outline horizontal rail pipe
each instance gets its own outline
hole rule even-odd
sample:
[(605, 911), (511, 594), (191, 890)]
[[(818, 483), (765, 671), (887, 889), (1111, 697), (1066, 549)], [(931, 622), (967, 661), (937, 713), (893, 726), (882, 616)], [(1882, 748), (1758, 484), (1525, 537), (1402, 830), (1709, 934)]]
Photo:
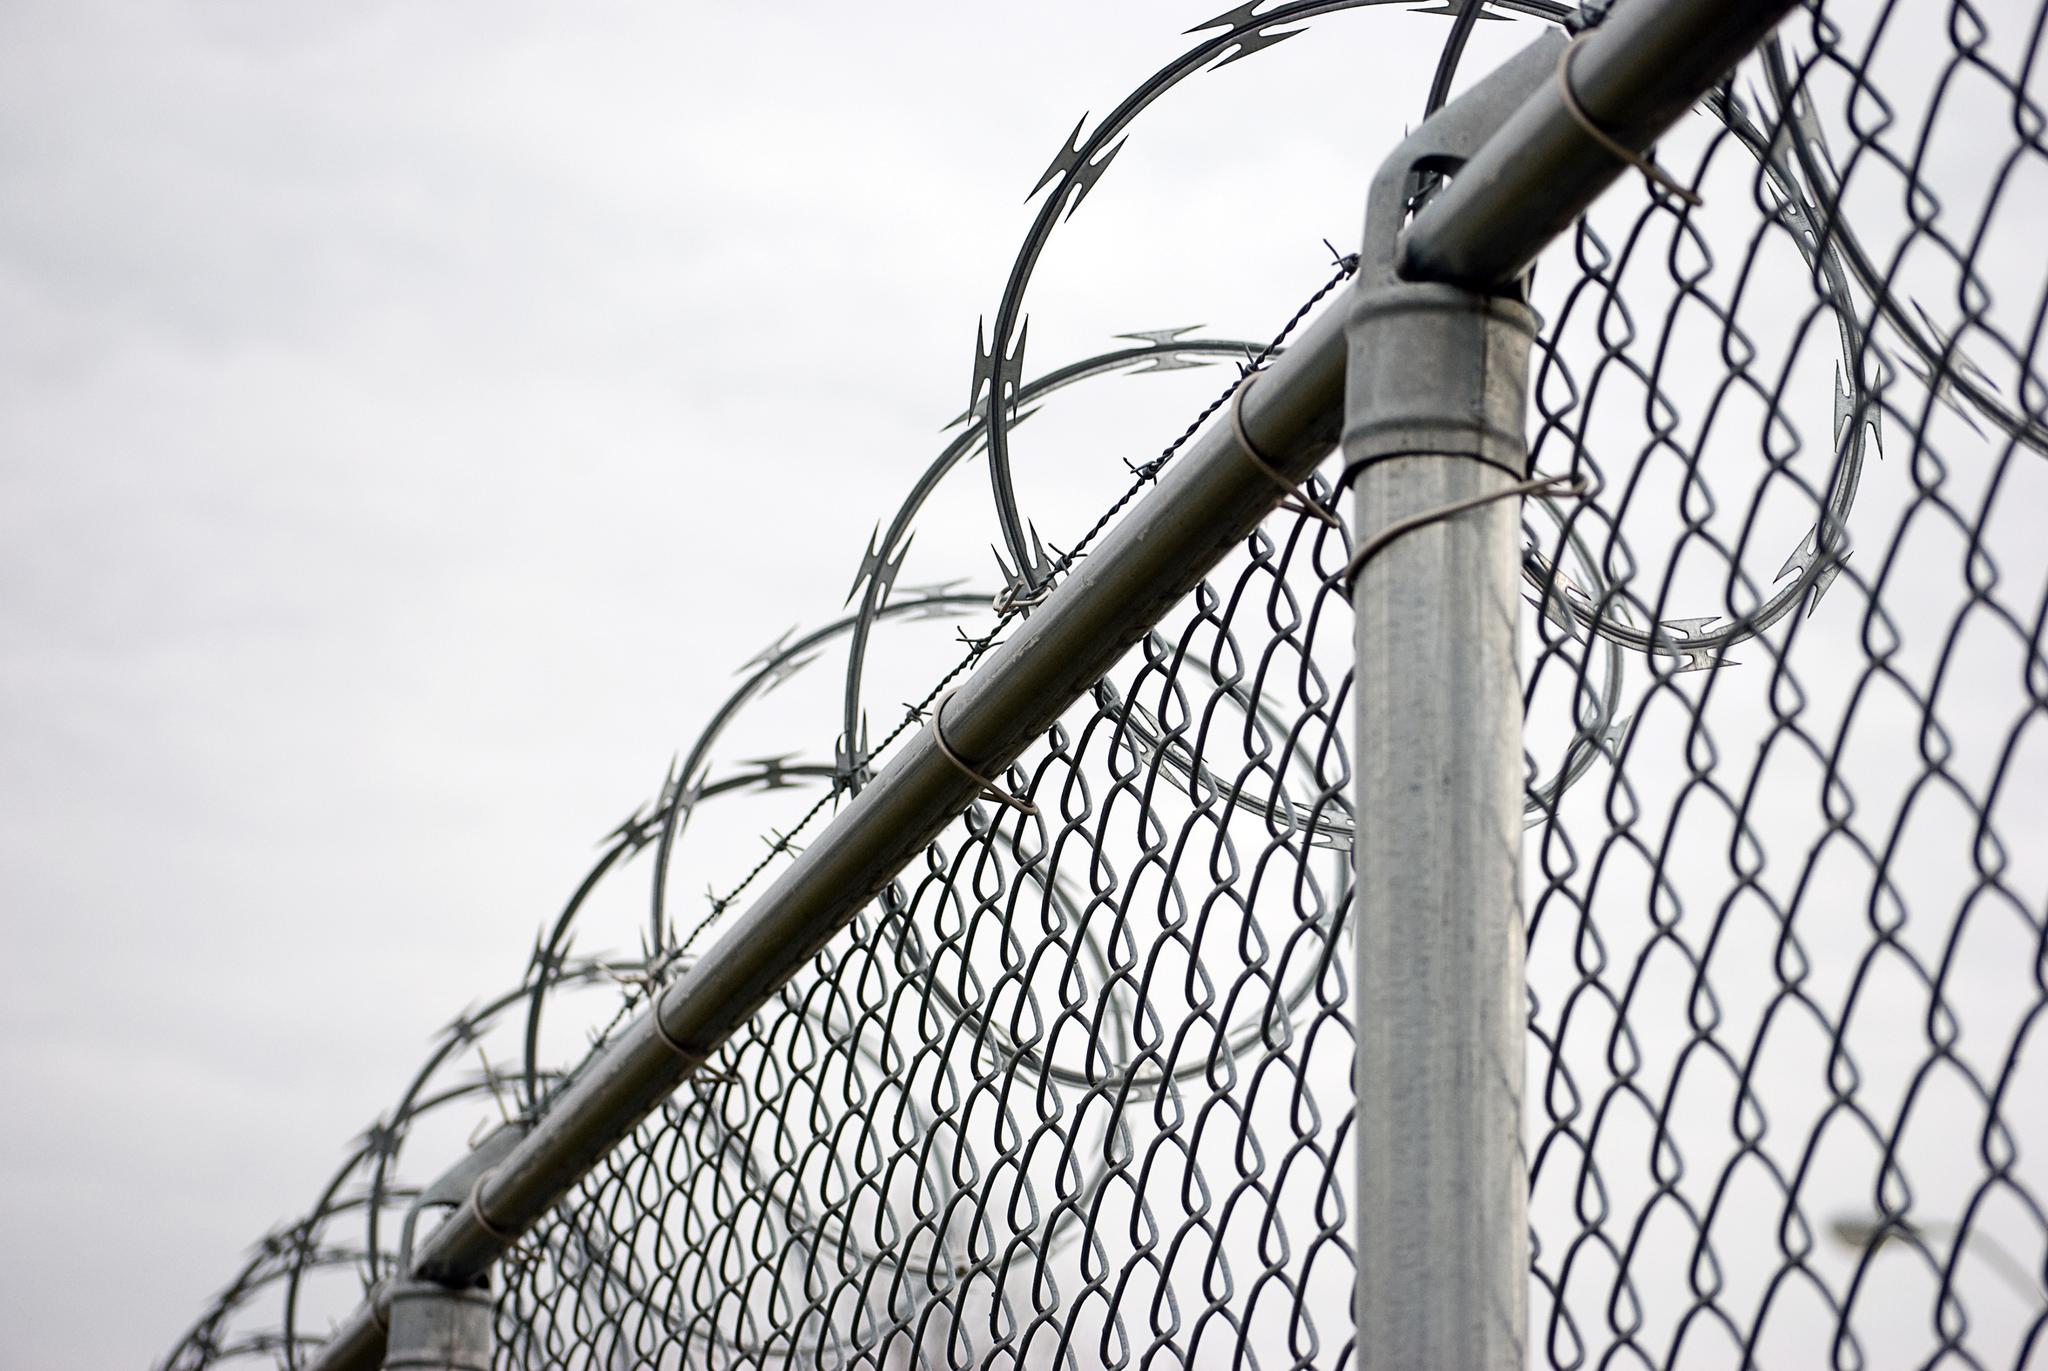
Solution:
[[(479, 1181), (469, 1200), (421, 1240), (410, 1275), (457, 1288), (478, 1284), (507, 1248), (731, 1036), (982, 792), (980, 784), (949, 759), (927, 723), (882, 773), (858, 794), (719, 940), (582, 1071), (517, 1147)], [(1218, 422), (1196, 438), (1133, 508), (955, 692), (943, 709), (946, 742), (984, 775), (998, 774), (1040, 736), (1283, 498), (1287, 491), (1239, 447), (1230, 424)], [(1320, 314), (1243, 397), (1242, 416), (1248, 439), (1289, 482), (1303, 480), (1338, 439), (1346, 364), (1343, 308)], [(383, 1295), (375, 1292), (336, 1329), (309, 1364), (313, 1371), (374, 1371), (384, 1348)]]
[(1585, 128), (1588, 121), (1612, 142), (1637, 158), (1759, 43), (1797, 0), (1618, 0), (1600, 23), (1580, 34), (1560, 56), (1556, 78), (1535, 91), (1496, 134), (1453, 174), (1451, 181), (1418, 212), (1403, 238), (1398, 270), (1405, 280), (1444, 282), (1480, 292), (1497, 291), (1522, 275), (1545, 247), (1631, 165)]

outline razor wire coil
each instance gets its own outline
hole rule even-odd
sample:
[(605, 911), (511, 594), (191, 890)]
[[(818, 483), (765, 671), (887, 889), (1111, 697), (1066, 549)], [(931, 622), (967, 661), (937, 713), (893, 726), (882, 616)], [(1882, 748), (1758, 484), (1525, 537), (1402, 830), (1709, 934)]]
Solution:
[[(1623, 184), (1540, 263), (1530, 443), (1536, 470), (1575, 482), (1524, 504), (1524, 646), (1532, 1359), (1549, 1366), (2036, 1366), (2048, 1351), (2048, 749), (2035, 722), (2048, 708), (2048, 545), (2032, 527), (2048, 496), (2040, 215), (2048, 212), (2040, 5), (1818, 0), (1796, 16), (1657, 150), (1657, 166), (1702, 203)], [(1277, 511), (995, 782), (1035, 812), (981, 800), (512, 1248), (497, 1278), (497, 1365), (737, 1367), (1345, 1367), (1367, 1331), (1353, 1328), (1349, 878), (1352, 660), (1345, 528)], [(428, 1120), (542, 1114), (580, 1065), (547, 1052), (543, 1024), (578, 997), (616, 997), (596, 1045), (689, 961), (694, 946), (1040, 598), (1351, 269), (1349, 259), (1265, 348), (1165, 331), (1030, 381), (1021, 373), (1021, 302), (1047, 236), (1099, 181), (1125, 126), (1182, 78), (1265, 49), (1352, 0), (1238, 7), (1060, 156), (978, 358), (966, 422), (865, 556), (846, 618), (764, 652), (701, 739), (615, 834), (508, 994), (464, 1015), (302, 1218), (267, 1238), (164, 1365), (298, 1364), (320, 1340), (315, 1289), (353, 1300), (393, 1269), (396, 1228), (434, 1165), (414, 1163)], [(1235, 358), (1249, 364), (1068, 551), (1048, 556), (1010, 483), (1009, 434), (1021, 410), (1080, 380)], [(918, 514), (931, 489), (976, 453), (988, 457), (1003, 584), (990, 591), (896, 585)], [(820, 793), (686, 932), (670, 903), (692, 815), (723, 798), (804, 785)], [(847, 679), (830, 759), (731, 761), (717, 747), (729, 720), (842, 643)], [(995, 622), (876, 745), (866, 739), (867, 663), (879, 627), (988, 610)], [(648, 848), (656, 871), (642, 948), (625, 959), (570, 956), (584, 906)], [(1442, 104), (1477, 19), (1589, 23), (1594, 9), (1459, 0), (1429, 103)], [(1341, 515), (1332, 479), (1315, 477), (1308, 498)], [(515, 1044), (502, 1072), (479, 1052), (486, 1037)]]

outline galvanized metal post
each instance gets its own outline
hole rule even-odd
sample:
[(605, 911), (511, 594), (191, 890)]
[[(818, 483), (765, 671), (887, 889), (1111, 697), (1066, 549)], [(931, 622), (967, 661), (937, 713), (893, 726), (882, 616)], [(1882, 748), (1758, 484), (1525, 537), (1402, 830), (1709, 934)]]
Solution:
[[(1529, 487), (1524, 424), (1527, 362), (1536, 327), (1518, 279), (1544, 246), (1737, 60), (1791, 7), (1792, 0), (1630, 0), (1569, 49), (1558, 34), (1539, 39), (1416, 130), (1375, 175), (1350, 318), (1344, 450), (1356, 502), (1356, 927), (1358, 1363), (1367, 1368), (1517, 1371), (1526, 1363), (1529, 1248), (1521, 1115), (1524, 1070), (1523, 927), (1518, 895), (1523, 767), (1517, 653), (1520, 491)], [(1423, 175), (1449, 182), (1406, 223)]]
[[(1520, 1121), (1523, 1065), (1523, 927), (1518, 895), (1522, 762), (1516, 647), (1519, 504), (1498, 499), (1400, 537), (1361, 570), (1352, 597), (1357, 616), (1357, 1048), (1361, 1366), (1519, 1369), (1523, 1363), (1528, 1245)], [(1433, 297), (1429, 287), (1411, 287), (1392, 298), (1362, 297), (1352, 320), (1361, 340), (1401, 324), (1431, 339), (1414, 360), (1444, 368), (1416, 397), (1425, 403), (1484, 390), (1501, 425), (1515, 424), (1533, 320), (1521, 305)], [(1367, 464), (1356, 478), (1356, 527), (1366, 536), (1404, 519), (1512, 489), (1520, 477), (1518, 452), (1478, 453), (1449, 440), (1410, 452), (1388, 451), (1365, 439), (1346, 453)], [(1414, 312), (1436, 309), (1472, 349), (1460, 357)], [(1365, 343), (1360, 358), (1368, 366), (1387, 352)]]
[(1559, 41), (1538, 44), (1419, 131), (1374, 182), (1358, 284), (1350, 308), (1344, 453), (1356, 500), (1353, 602), (1356, 613), (1356, 992), (1358, 1363), (1363, 1368), (1517, 1371), (1526, 1363), (1527, 1179), (1520, 1143), (1523, 1048), (1523, 932), (1518, 889), (1522, 791), (1521, 708), (1517, 662), (1519, 502), (1509, 498), (1528, 475), (1523, 402), (1535, 317), (1520, 301), (1397, 278), (1394, 254), (1416, 171), (1462, 153), (1556, 65)]
[[(1222, 424), (1196, 437), (1148, 494), (949, 699), (946, 745), (928, 723), (679, 980), (671, 984), (553, 1099), (550, 1112), (477, 1169), (456, 1209), (322, 1345), (311, 1371), (367, 1371), (396, 1343), (401, 1299), (465, 1320), (482, 1300), (472, 1289), (504, 1252), (981, 792), (983, 776), (1004, 768), (1280, 500), (1279, 486), (1305, 478), (1333, 438), (1341, 391), (1365, 550), (1407, 516), (1510, 491), (1522, 468), (1522, 375), (1534, 323), (1515, 301), (1402, 281), (1394, 269), (1413, 172), (1467, 168), (1417, 221), (1405, 259), (1482, 287), (1534, 256), (1543, 239), (1620, 172), (1614, 147), (1642, 148), (1788, 0), (1629, 0), (1630, 25), (1588, 35), (1578, 56), (1599, 92), (1564, 109), (1563, 38), (1547, 34), (1418, 128), (1374, 178), (1357, 301), (1346, 329), (1329, 315), (1311, 321), (1242, 404), (1243, 440)], [(1354, 583), (1359, 623), (1359, 1340), (1365, 1365), (1479, 1371), (1521, 1362), (1527, 1242), (1517, 1112), (1521, 1071), (1520, 930), (1515, 898), (1520, 766), (1514, 639), (1515, 507), (1504, 501), (1448, 517), (1386, 544)], [(1488, 141), (1513, 116), (1521, 143), (1570, 153), (1575, 170), (1539, 217), (1502, 226), (1490, 181), (1532, 174), (1521, 153)], [(1669, 64), (1631, 64), (1629, 45), (1664, 21), (1654, 52), (1681, 51)], [(1588, 117), (1621, 120), (1621, 141), (1586, 134)]]
[(396, 1284), (388, 1295), (389, 1326), (382, 1364), (386, 1371), (491, 1371), (494, 1298), (483, 1289), (454, 1289), (427, 1281), (409, 1281)]

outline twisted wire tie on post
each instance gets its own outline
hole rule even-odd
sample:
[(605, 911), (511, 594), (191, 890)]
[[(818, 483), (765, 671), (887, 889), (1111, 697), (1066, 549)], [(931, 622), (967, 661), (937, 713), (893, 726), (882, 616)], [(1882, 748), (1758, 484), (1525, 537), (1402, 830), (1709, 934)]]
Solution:
[(1354, 589), (1357, 577), (1366, 565), (1388, 546), (1407, 534), (1477, 508), (1506, 499), (1561, 489), (1566, 494), (1583, 495), (1587, 488), (1582, 475), (1571, 473), (1530, 479), (1501, 489), (1408, 516), (1387, 526), (1354, 551), (1344, 568), (1324, 584), (1340, 581), (1348, 596)]
[(1240, 449), (1258, 469), (1276, 483), (1290, 497), (1280, 502), (1280, 508), (1314, 518), (1331, 528), (1342, 528), (1339, 520), (1308, 497), (1260, 452), (1249, 436), (1244, 424), (1242, 413), (1243, 398), (1262, 371), (1256, 368), (1247, 372), (1232, 396), (1229, 408), (1229, 416), (1233, 434)]
[(1036, 806), (1002, 789), (994, 782), (971, 766), (955, 751), (946, 738), (943, 723), (944, 706), (952, 697), (951, 691), (934, 705), (931, 726), (933, 738), (943, 756), (960, 771), (980, 785), (984, 797), (1035, 817), (1040, 813)]
[(1579, 44), (1590, 30), (1586, 30), (1566, 44), (1561, 52), (1556, 74), (1556, 83), (1567, 112), (1580, 128), (1613, 156), (1638, 170), (1653, 183), (1675, 195), (1691, 207), (1700, 207), (1704, 202), (1696, 193), (1681, 185), (1647, 156), (1629, 149), (1597, 124), (1579, 102), (1570, 77), (1571, 60)]

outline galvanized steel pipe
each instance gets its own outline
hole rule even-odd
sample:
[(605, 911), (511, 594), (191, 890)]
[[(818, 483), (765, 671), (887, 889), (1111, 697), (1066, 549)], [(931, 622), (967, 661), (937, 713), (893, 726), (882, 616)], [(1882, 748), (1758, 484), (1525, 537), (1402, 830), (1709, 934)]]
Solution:
[[(730, 1036), (976, 797), (980, 787), (944, 756), (927, 724), (882, 773), (853, 799), (716, 944), (592, 1062), (505, 1160), (484, 1176), (467, 1203), (420, 1241), (412, 1275), (458, 1288), (478, 1284), (506, 1248)], [(1013, 761), (1279, 502), (1285, 491), (1240, 450), (1229, 424), (1218, 422), (1191, 441), (1158, 482), (957, 690), (945, 707), (946, 736), (957, 753), (989, 775)], [(1310, 323), (1244, 399), (1242, 421), (1260, 452), (1291, 480), (1303, 479), (1338, 437), (1345, 366), (1343, 311), (1335, 307)], [(310, 1364), (317, 1371), (373, 1371), (383, 1350), (383, 1321), (371, 1302), (350, 1317)]]
[(1570, 104), (1617, 144), (1638, 155), (1648, 148), (1795, 7), (1796, 0), (1619, 0), (1596, 27), (1586, 30), (1571, 46), (1568, 70), (1562, 53), (1548, 79), (1415, 217), (1402, 242), (1398, 269), (1404, 279), (1449, 283), (1480, 291), (1495, 291), (1521, 276), (1549, 242), (1571, 225), (1628, 166), (1586, 131)]

